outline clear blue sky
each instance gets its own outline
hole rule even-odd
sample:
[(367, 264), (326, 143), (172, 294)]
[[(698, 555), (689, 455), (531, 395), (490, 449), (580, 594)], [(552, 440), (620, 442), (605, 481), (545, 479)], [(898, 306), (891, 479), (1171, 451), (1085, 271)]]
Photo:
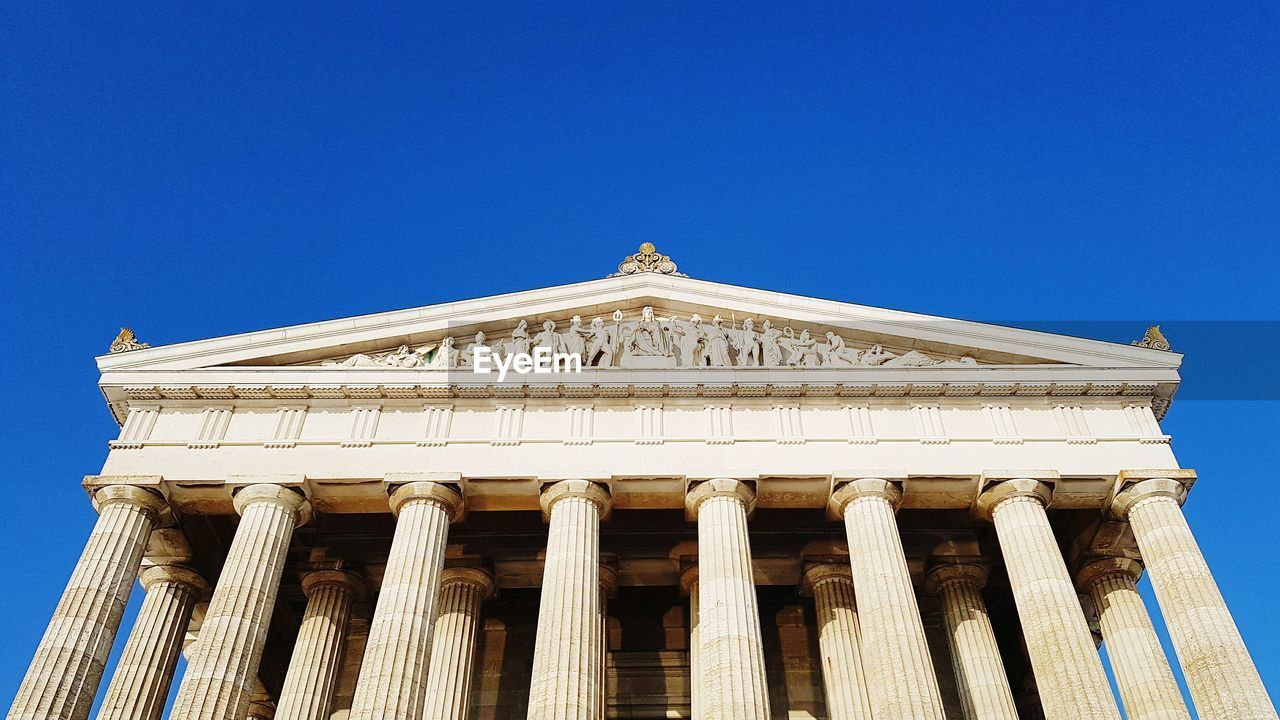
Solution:
[(935, 4), (904, 15), (900, 3), (727, 5), (717, 10), (662, 3), (411, 7), (312, 3), (295, 6), (12, 2), (0, 5), (0, 228), (7, 421), (0, 442), (9, 509), (0, 529), (4, 602), (0, 604), (0, 703), (12, 696), (94, 518), (78, 480), (98, 470), (116, 430), (104, 406), (93, 361), (124, 323), (158, 344), (599, 277), (642, 240), (653, 240), (695, 277), (971, 319), (1028, 323), (1088, 321), (1095, 337), (1126, 342), (1157, 320), (1187, 357), (1187, 381), (1165, 424), (1181, 461), (1202, 474), (1186, 511), (1269, 686), (1280, 689), (1280, 642), (1272, 631), (1278, 582), (1273, 518), (1280, 503), (1274, 432), (1280, 412), (1270, 368), (1277, 354), (1277, 216), (1280, 209), (1280, 7), (1274, 3)]

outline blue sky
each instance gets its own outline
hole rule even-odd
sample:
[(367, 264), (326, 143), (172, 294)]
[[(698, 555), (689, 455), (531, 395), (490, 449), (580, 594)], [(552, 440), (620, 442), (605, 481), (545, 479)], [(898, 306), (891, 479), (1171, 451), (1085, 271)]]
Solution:
[(1280, 395), (1267, 370), (1279, 350), (1275, 281), (1280, 203), (1280, 5), (1235, 1), (1221, 4), (937, 4), (904, 12), (900, 3), (753, 5), (696, 8), (677, 4), (385, 5), (0, 4), (0, 281), (7, 359), (0, 367), (10, 413), (0, 444), (11, 509), (0, 529), (6, 596), (0, 607), (0, 698), (11, 698), (94, 518), (78, 479), (99, 469), (115, 429), (96, 388), (94, 362), (123, 323), (158, 344), (599, 277), (648, 239), (695, 277), (970, 319), (1092, 328), (1091, 336), (1125, 342), (1158, 320), (1187, 359), (1187, 381), (1165, 424), (1181, 462), (1202, 474), (1186, 510), (1269, 687), (1280, 687), (1280, 641), (1268, 632), (1277, 582), (1271, 519), (1278, 502), (1274, 442)]

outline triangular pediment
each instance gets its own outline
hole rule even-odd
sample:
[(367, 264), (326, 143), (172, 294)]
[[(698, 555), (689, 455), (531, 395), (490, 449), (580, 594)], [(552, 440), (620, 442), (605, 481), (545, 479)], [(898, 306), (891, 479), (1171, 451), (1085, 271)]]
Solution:
[[(580, 336), (584, 345), (601, 336), (611, 345), (613, 368), (646, 367), (624, 361), (624, 356), (656, 351), (680, 358), (682, 340), (691, 328), (703, 344), (690, 355), (699, 367), (713, 364), (705, 348), (727, 335), (729, 365), (844, 368), (877, 367), (1067, 366), (1177, 369), (1181, 355), (1152, 349), (761, 290), (670, 275), (641, 273), (573, 284), (111, 354), (98, 358), (102, 372), (159, 370), (176, 371), (218, 368), (346, 368), (375, 367), (411, 370), (446, 367), (451, 361), (443, 351), (451, 343), (459, 354), (483, 331), (487, 343), (510, 348), (533, 345), (547, 320), (555, 324), (554, 334)], [(755, 345), (754, 357), (739, 358), (745, 345)], [(645, 308), (651, 308), (651, 325), (645, 325)], [(642, 337), (638, 347), (633, 337), (638, 329)]]

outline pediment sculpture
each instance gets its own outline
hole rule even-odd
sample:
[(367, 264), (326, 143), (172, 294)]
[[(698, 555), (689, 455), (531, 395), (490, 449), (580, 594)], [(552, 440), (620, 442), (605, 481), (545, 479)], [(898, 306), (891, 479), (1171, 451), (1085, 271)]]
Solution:
[(606, 368), (655, 369), (740, 367), (789, 368), (920, 367), (965, 367), (978, 365), (972, 357), (937, 360), (913, 349), (900, 355), (877, 344), (866, 348), (851, 348), (843, 337), (830, 330), (818, 338), (807, 329), (779, 328), (766, 319), (758, 327), (752, 318), (727, 323), (719, 314), (707, 322), (697, 313), (684, 320), (676, 316), (661, 318), (647, 305), (637, 319), (625, 321), (622, 310), (614, 311), (609, 322), (599, 316), (586, 323), (576, 314), (563, 329), (554, 320), (545, 320), (536, 333), (531, 333), (527, 320), (519, 320), (506, 339), (491, 338), (483, 331), (477, 332), (460, 350), (456, 339), (447, 336), (438, 343), (412, 348), (404, 344), (390, 352), (354, 355), (340, 361), (322, 361), (322, 368), (393, 368), (448, 369), (473, 367), (477, 348), (487, 348), (495, 358), (527, 353), (539, 348), (580, 357), (583, 367)]

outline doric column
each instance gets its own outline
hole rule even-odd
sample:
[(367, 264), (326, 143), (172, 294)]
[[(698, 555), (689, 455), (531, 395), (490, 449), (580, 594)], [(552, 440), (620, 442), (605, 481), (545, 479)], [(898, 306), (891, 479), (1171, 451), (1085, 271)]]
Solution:
[(426, 687), (433, 632), (438, 615), (439, 594), (449, 525), (461, 516), (465, 506), (462, 496), (449, 485), (427, 481), (415, 481), (400, 486), (390, 497), (391, 511), (397, 515), (396, 527), (372, 622), (349, 716), (350, 720), (416, 720), (422, 716), (426, 705)]
[[(1116, 516), (1130, 521), (1198, 715), (1205, 720), (1223, 720), (1277, 718), (1276, 712), (1240, 634), (1180, 508), (1187, 490), (1177, 479), (1148, 472), (1125, 472), (1121, 474), (1122, 489), (1111, 507)], [(1168, 476), (1193, 478), (1191, 471), (1167, 471)]]
[(177, 565), (158, 565), (143, 571), (140, 577), (145, 596), (97, 716), (99, 720), (159, 720), (166, 703), (184, 638), (195, 604), (209, 592), (209, 586), (194, 570)]
[(152, 491), (135, 486), (113, 485), (100, 488), (92, 496), (100, 515), (37, 649), (8, 714), (9, 720), (81, 720), (88, 716), (132, 587), (135, 581), (148, 538), (165, 507), (163, 499)]
[(289, 487), (273, 484), (254, 484), (238, 490), (233, 503), (241, 518), (206, 613), (169, 719), (174, 720), (223, 720), (247, 715), (293, 529), (310, 519), (310, 505), (301, 493)]
[(697, 484), (686, 496), (686, 506), (697, 519), (698, 537), (700, 679), (700, 705), (706, 720), (764, 720), (770, 717), (762, 644), (762, 637), (747, 528), (747, 517), (755, 505), (755, 492), (751, 487), (736, 479), (716, 478)]
[(1136, 584), (1143, 568), (1135, 561), (1118, 557), (1098, 559), (1084, 566), (1077, 575), (1078, 586), (1089, 594), (1099, 614), (1100, 628), (1128, 720), (1190, 720), (1189, 713)]
[(307, 573), (302, 579), (302, 588), (308, 600), (275, 712), (275, 720), (319, 720), (328, 718), (353, 603), (364, 590), (363, 583), (353, 574), (339, 570), (319, 570)]
[(966, 720), (1019, 720), (1008, 679), (982, 593), (989, 572), (986, 567), (973, 563), (946, 562), (935, 567), (926, 578), (926, 591), (939, 597), (960, 699)]
[(603, 719), (607, 712), (607, 668), (609, 640), (608, 635), (608, 599), (617, 594), (618, 586), (618, 578), (617, 571), (607, 564), (602, 563), (599, 567), (599, 659), (597, 667), (598, 678), (597, 689), (599, 712), (599, 718)]
[(979, 512), (994, 522), (1046, 717), (1052, 720), (1118, 720), (1120, 715), (1076, 593), (1045, 510), (1053, 493), (1049, 485), (1029, 477), (1015, 477), (990, 483), (977, 500)]
[(544, 514), (550, 519), (532, 671), (528, 715), (529, 720), (597, 719), (599, 710), (600, 609), (599, 576), (599, 525), (601, 517), (611, 505), (610, 493), (602, 486), (585, 480), (563, 480), (543, 489), (540, 500)]
[(831, 498), (831, 507), (845, 522), (861, 632), (861, 656), (873, 713), (876, 718), (912, 718), (916, 720), (944, 720), (943, 705), (903, 547), (895, 519), (896, 508), (901, 499), (901, 491), (895, 484), (879, 478), (861, 478), (840, 486)]
[(475, 567), (451, 567), (443, 570), (440, 594), (440, 612), (435, 626), (428, 674), (426, 707), (423, 717), (435, 720), (463, 720), (468, 717), (477, 638), (481, 620), (482, 601), (491, 595), (494, 589), (493, 577), (485, 570)]
[(689, 638), (688, 643), (690, 678), (690, 711), (692, 717), (701, 719), (703, 715), (699, 704), (702, 696), (702, 682), (699, 637), (699, 605), (698, 600), (699, 586), (697, 564), (685, 567), (680, 576), (681, 591), (689, 597)]
[(868, 690), (863, 670), (860, 646), (859, 627), (852, 573), (849, 563), (831, 564), (815, 564), (805, 571), (804, 586), (812, 593), (815, 602), (826, 704), (831, 720), (871, 720), (872, 716)]

